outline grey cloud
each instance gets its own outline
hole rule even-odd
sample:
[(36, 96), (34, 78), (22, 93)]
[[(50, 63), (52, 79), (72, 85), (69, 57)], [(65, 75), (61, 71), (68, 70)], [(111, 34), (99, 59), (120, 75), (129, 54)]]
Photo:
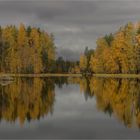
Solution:
[(67, 49), (62, 49), (59, 51), (58, 49), (58, 57), (60, 56), (64, 56), (62, 57), (66, 60), (79, 60), (79, 59), (80, 52), (77, 51), (77, 52), (74, 50), (72, 50), (68, 48), (69, 49), (65, 48)]
[(21, 21), (27, 25), (39, 26), (44, 29), (51, 33), (52, 32), (55, 36), (55, 42), (57, 47), (58, 55), (62, 55), (65, 57), (70, 54), (69, 59), (78, 59), (80, 54), (84, 49), (85, 46), (89, 46), (91, 48), (96, 48), (96, 39), (99, 37), (111, 32), (115, 32), (119, 27), (131, 21), (134, 22), (140, 20), (140, 11), (139, 4), (140, 6), (140, 1), (134, 0), (135, 1), (129, 0), (115, 1), (111, 0), (87, 1), (73, 1), (67, 0), (37, 1), (34, 0), (30, 1), (0, 1), (0, 24), (4, 25), (7, 24), (14, 24), (18, 25)]

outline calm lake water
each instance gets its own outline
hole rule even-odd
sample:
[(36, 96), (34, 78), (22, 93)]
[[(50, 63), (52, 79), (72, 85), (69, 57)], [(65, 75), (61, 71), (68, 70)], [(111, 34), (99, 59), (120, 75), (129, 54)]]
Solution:
[(10, 83), (1, 83), (0, 90), (0, 138), (45, 138), (86, 138), (140, 138), (140, 80), (136, 79), (117, 79), (107, 78), (109, 79), (101, 78), (74, 78), (68, 77), (70, 78), (29, 78), (15, 79), (15, 81)]

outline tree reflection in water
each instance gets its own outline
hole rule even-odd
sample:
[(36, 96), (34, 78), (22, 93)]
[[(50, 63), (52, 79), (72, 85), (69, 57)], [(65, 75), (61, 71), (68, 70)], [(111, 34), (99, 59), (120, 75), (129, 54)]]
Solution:
[(54, 84), (51, 83), (52, 80), (45, 80), (37, 78), (24, 78), (20, 79), (16, 79), (16, 81), (4, 87), (2, 85), (0, 88), (0, 120), (5, 120), (9, 122), (14, 122), (18, 119), (20, 123), (21, 124), (23, 124), (27, 119), (27, 121), (39, 119), (50, 112), (54, 111), (53, 110), (54, 96), (55, 98), (54, 88)]
[(86, 98), (87, 100), (87, 97), (95, 97), (98, 110), (100, 110), (104, 112), (109, 114), (111, 116), (112, 114), (127, 127), (132, 127), (132, 126), (134, 123), (135, 122), (140, 129), (140, 80), (138, 79), (123, 79), (103, 78), (98, 78), (92, 77), (94, 78), (82, 78), (79, 83), (82, 90), (83, 90), (84, 94), (87, 94)]
[(64, 84), (74, 84), (79, 85), (81, 91), (84, 95), (86, 100), (93, 97), (96, 99), (96, 103), (98, 110), (102, 111), (109, 114), (109, 115), (114, 117), (124, 124), (127, 127), (132, 127), (135, 122), (140, 129), (140, 79), (120, 79), (106, 78), (84, 77), (78, 78), (80, 77), (72, 78), (73, 77), (66, 78), (62, 78), (25, 78), (17, 79), (12, 83), (6, 86), (0, 86), (0, 120), (4, 120), (8, 122), (15, 122), (17, 119), (22, 125), (26, 121), (37, 120), (44, 116), (47, 116), (48, 113), (53, 113), (53, 109), (55, 98), (55, 86), (61, 89)]

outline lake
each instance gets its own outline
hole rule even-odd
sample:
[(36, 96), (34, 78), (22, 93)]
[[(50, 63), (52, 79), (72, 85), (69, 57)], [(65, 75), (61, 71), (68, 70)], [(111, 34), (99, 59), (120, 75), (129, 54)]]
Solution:
[(29, 138), (48, 138), (52, 139), (55, 138), (59, 139), (65, 138), (69, 139), (74, 138), (86, 138), (84, 139), (93, 138), (140, 138), (140, 79), (124, 79), (118, 78), (115, 79), (111, 78), (79, 77), (74, 78), (70, 77), (66, 78), (62, 77), (58, 78), (51, 78), (16, 78), (13, 82), (1, 84), (0, 89), (0, 138), (10, 138), (14, 139), (16, 138), (20, 139)]

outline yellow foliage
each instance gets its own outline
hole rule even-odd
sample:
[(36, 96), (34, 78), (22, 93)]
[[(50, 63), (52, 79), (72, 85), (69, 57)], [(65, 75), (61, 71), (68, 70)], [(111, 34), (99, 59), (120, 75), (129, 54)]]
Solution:
[(85, 55), (81, 55), (80, 58), (80, 68), (81, 70), (85, 70), (87, 67), (87, 57)]
[(134, 24), (130, 23), (127, 24), (127, 25), (121, 28), (120, 29), (119, 31), (109, 36), (105, 35), (107, 36), (98, 39), (97, 42), (97, 47), (95, 51), (95, 55), (91, 57), (90, 61), (90, 65), (92, 72), (99, 73), (138, 73), (140, 70), (140, 56), (138, 52), (140, 51), (139, 42), (140, 38), (139, 33), (140, 33), (140, 29), (138, 27), (136, 28)]

